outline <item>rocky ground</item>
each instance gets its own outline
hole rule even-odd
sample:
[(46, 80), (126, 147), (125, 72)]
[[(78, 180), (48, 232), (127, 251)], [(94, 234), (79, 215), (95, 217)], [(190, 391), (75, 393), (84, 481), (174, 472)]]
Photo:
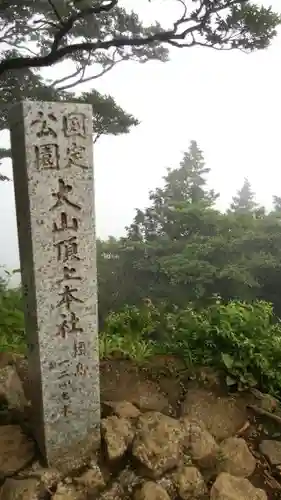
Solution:
[(72, 472), (71, 476), (63, 477), (60, 471), (43, 468), (34, 443), (28, 432), (27, 405), (23, 390), (26, 382), (26, 362), (21, 358), (1, 354), (0, 359), (0, 500), (204, 500), (281, 500), (281, 409), (278, 402), (271, 397), (258, 391), (228, 394), (220, 375), (206, 369), (198, 370), (191, 375), (179, 361), (170, 357), (159, 357), (140, 369), (128, 361), (115, 359), (101, 364), (102, 434), (102, 446), (86, 469)]

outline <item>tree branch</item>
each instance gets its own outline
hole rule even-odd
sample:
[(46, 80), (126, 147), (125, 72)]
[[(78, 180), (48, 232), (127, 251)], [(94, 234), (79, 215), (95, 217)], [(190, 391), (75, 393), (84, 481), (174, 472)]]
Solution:
[(54, 13), (60, 24), (61, 25), (63, 25), (63, 22), (61, 17), (53, 1), (54, 0), (48, 0), (48, 2), (50, 5)]
[[(78, 85), (98, 78), (102, 76), (111, 70), (114, 66), (123, 61), (127, 58), (122, 58), (118, 60), (113, 60), (118, 50), (114, 50), (113, 59), (110, 65), (98, 73), (91, 76), (85, 77), (85, 72), (89, 63), (90, 55), (89, 53), (88, 61), (81, 66), (78, 71), (69, 76), (56, 81), (55, 86), (77, 76), (80, 76), (76, 81), (72, 83), (66, 84), (60, 87), (57, 87), (56, 90), (61, 91), (69, 90), (71, 88)], [(54, 86), (54, 83), (51, 85)]]
[[(114, 8), (117, 4), (119, 0), (100, 0), (100, 3), (92, 7), (88, 7), (80, 10), (72, 14), (65, 20), (59, 16), (59, 23), (55, 25), (56, 31), (50, 52), (45, 55), (41, 54), (30, 57), (25, 56), (11, 57), (4, 58), (0, 63), (0, 77), (7, 71), (28, 68), (38, 68), (52, 65), (78, 52), (83, 52), (92, 53), (97, 50), (107, 50), (111, 48), (138, 47), (145, 45), (152, 45), (156, 43), (166, 43), (178, 47), (191, 47), (197, 45), (203, 45), (207, 47), (217, 48), (218, 42), (206, 39), (206, 43), (195, 40), (194, 33), (201, 33), (205, 26), (210, 20), (212, 15), (225, 10), (236, 5), (244, 4), (248, 0), (230, 0), (226, 2), (211, 2), (208, 0), (201, 0), (198, 8), (186, 18), (187, 9), (183, 0), (178, 0), (184, 7), (183, 13), (179, 19), (175, 21), (172, 29), (164, 31), (160, 31), (146, 36), (120, 36), (110, 39), (79, 42), (68, 45), (61, 46), (61, 42), (66, 35), (70, 33), (76, 22), (91, 15), (108, 12)], [(83, 74), (81, 82), (84, 78), (85, 71), (82, 67), (80, 70), (74, 73), (74, 76)], [(178, 32), (179, 29), (188, 23), (190, 24), (183, 31)], [(185, 41), (187, 36), (191, 36), (191, 41)], [(226, 43), (231, 40), (227, 38), (222, 42)], [(60, 90), (71, 87), (69, 86), (60, 88)], [(52, 0), (48, 2), (53, 6)], [(218, 47), (222, 50), (226, 47)]]
[(102, 4), (92, 7), (85, 8), (78, 12), (72, 15), (65, 21), (61, 23), (61, 29), (57, 33), (54, 38), (54, 40), (52, 48), (52, 52), (58, 49), (60, 43), (64, 37), (66, 35), (70, 32), (74, 25), (77, 21), (86, 17), (93, 14), (99, 14), (103, 12), (109, 12), (113, 7), (117, 5), (118, 0), (111, 0), (109, 3), (104, 5)]
[(77, 43), (53, 50), (53, 48), (46, 56), (24, 57), (16, 57), (4, 60), (0, 64), (0, 77), (5, 71), (26, 68), (38, 68), (51, 65), (61, 60), (68, 55), (83, 51), (87, 52), (102, 49), (107, 50), (112, 47), (140, 46), (157, 42), (165, 42), (169, 43), (170, 38), (180, 39), (178, 40), (184, 39), (187, 33), (193, 31), (197, 30), (202, 26), (201, 24), (189, 28), (182, 34), (175, 34), (173, 30), (158, 33), (141, 38), (137, 38), (121, 37), (105, 41), (85, 42)]

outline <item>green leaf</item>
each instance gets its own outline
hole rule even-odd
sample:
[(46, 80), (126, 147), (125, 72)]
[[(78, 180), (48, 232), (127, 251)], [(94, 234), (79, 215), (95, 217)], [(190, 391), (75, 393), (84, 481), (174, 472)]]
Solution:
[(235, 385), (238, 382), (235, 379), (230, 376), (227, 376), (225, 380), (228, 387)]
[(233, 367), (234, 361), (233, 357), (226, 353), (222, 353), (221, 356), (223, 362), (226, 368), (229, 370)]

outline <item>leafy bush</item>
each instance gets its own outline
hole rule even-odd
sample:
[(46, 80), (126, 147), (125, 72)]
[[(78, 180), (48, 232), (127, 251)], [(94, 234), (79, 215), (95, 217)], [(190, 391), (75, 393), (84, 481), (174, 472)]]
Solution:
[[(107, 319), (104, 338), (114, 339), (116, 351), (122, 352), (123, 346), (127, 356), (133, 358), (133, 352), (135, 344), (146, 343), (148, 347), (145, 358), (160, 353), (172, 354), (182, 357), (189, 366), (202, 365), (214, 366), (219, 369), (223, 369), (227, 374), (226, 380), (228, 385), (237, 384), (242, 387), (249, 386), (256, 386), (275, 394), (281, 392), (281, 374), (278, 368), (281, 364), (281, 322), (274, 316), (272, 305), (262, 301), (257, 301), (251, 304), (233, 300), (226, 305), (217, 300), (214, 304), (200, 311), (196, 310), (190, 305), (184, 309), (165, 312), (164, 316), (151, 304), (141, 311), (134, 307), (126, 307), (121, 313), (111, 313)], [(162, 337), (160, 341), (150, 341), (157, 333), (161, 324)]]
[(15, 289), (9, 288), (9, 280), (0, 279), (0, 351), (11, 351), (24, 352), (26, 348), (24, 326), (24, 318), (22, 306), (22, 299), (21, 290), (18, 288)]
[[(117, 356), (127, 358), (141, 364), (156, 354), (171, 354), (183, 358), (188, 366), (203, 365), (213, 366), (218, 369), (223, 369), (226, 374), (226, 382), (230, 385), (238, 383), (241, 387), (256, 386), (275, 395), (281, 393), (281, 321), (274, 316), (272, 305), (266, 302), (260, 301), (249, 303), (234, 301), (224, 304), (217, 298), (214, 303), (201, 310), (197, 310), (190, 304), (184, 309), (161, 307), (155, 307), (149, 300), (145, 300), (142, 307), (126, 306), (119, 313), (110, 313), (104, 324), (104, 331), (100, 333), (100, 358), (105, 359)], [(25, 348), (24, 320), (22, 309), (21, 289), (9, 289), (8, 281), (0, 280), (0, 350), (23, 352)]]

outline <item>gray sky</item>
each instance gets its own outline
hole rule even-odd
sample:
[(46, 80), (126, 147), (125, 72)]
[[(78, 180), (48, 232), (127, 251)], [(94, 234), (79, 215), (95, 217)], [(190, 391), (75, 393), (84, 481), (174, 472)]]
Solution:
[[(94, 87), (101, 92), (112, 94), (120, 105), (140, 119), (141, 124), (128, 135), (117, 137), (108, 136), (100, 139), (95, 148), (95, 179), (97, 232), (100, 237), (111, 235), (120, 236), (124, 231), (124, 226), (130, 223), (134, 215), (134, 209), (147, 206), (149, 190), (159, 186), (167, 166), (176, 167), (192, 139), (197, 140), (205, 155), (207, 165), (212, 169), (209, 184), (222, 194), (218, 206), (224, 208), (243, 181), (244, 176), (248, 176), (260, 202), (270, 208), (272, 193), (281, 196), (281, 73), (280, 69), (281, 33), (269, 49), (249, 55), (238, 52), (222, 52), (204, 48), (184, 49), (172, 49), (169, 63), (150, 62), (145, 65), (125, 62), (91, 85), (84, 86), (83, 90)], [(0, 183), (0, 224), (2, 228), (0, 239), (0, 263), (10, 269), (18, 266), (18, 246), (13, 187), (12, 183)], [(157, 17), (157, 3), (144, 4), (140, 13), (148, 20), (153, 20)], [(281, 12), (280, 0), (263, 0), (263, 4)], [(4, 161), (0, 171), (8, 176), (12, 175), (11, 161)], [(176, 17), (172, 8), (163, 12), (162, 21)], [(2, 134), (2, 144), (9, 145), (8, 134)], [(123, 3), (132, 8), (135, 3), (129, 0)]]

